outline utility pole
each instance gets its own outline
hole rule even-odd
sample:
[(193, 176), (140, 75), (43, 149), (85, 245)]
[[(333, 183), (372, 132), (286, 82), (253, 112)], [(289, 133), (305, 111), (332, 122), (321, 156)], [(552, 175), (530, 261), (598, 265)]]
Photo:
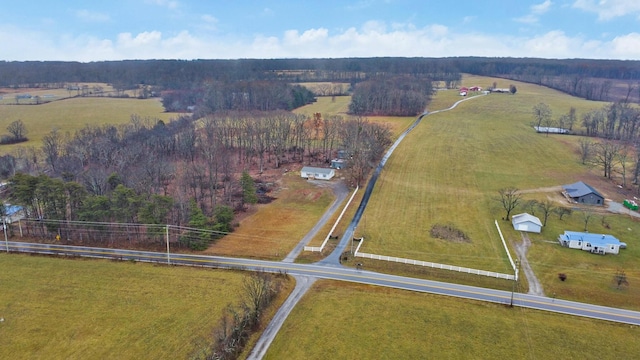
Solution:
[(167, 257), (167, 262), (169, 266), (170, 264), (170, 255), (169, 238), (169, 226), (171, 225), (167, 225), (166, 228), (166, 239)]
[(516, 283), (518, 279), (518, 272), (519, 262), (517, 258), (515, 261), (514, 278), (512, 285), (512, 290), (510, 302), (510, 307), (513, 307), (514, 294), (515, 290)]
[(9, 253), (8, 238), (7, 233), (6, 216), (3, 216), (3, 229), (5, 240), (6, 249), (7, 253)]

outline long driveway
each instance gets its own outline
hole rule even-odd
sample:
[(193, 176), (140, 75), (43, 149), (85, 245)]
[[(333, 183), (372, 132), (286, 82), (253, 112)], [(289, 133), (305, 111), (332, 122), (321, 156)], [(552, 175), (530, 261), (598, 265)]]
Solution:
[(340, 258), (345, 249), (352, 239), (369, 200), (378, 178), (385, 164), (400, 143), (401, 143), (408, 133), (412, 131), (422, 120), (427, 115), (451, 110), (458, 106), (462, 102), (486, 95), (483, 94), (471, 97), (467, 97), (454, 103), (450, 108), (430, 112), (426, 111), (420, 115), (412, 125), (402, 133), (390, 148), (385, 154), (372, 175), (368, 183), (359, 206), (352, 220), (337, 246), (331, 254), (319, 262), (319, 264), (334, 266), (340, 266)]

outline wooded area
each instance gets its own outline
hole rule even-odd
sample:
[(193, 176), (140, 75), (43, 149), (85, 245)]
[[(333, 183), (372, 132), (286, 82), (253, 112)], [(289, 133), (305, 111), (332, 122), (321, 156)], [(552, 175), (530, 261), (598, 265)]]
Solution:
[[(462, 73), (496, 76), (547, 85), (588, 99), (605, 99), (613, 96), (613, 80), (627, 83), (625, 102), (617, 102), (604, 109), (585, 114), (582, 119), (588, 135), (631, 142), (638, 138), (638, 111), (628, 105), (636, 95), (640, 98), (640, 62), (634, 61), (483, 58), (352, 58), (348, 59), (196, 60), (153, 60), (82, 63), (72, 62), (0, 62), (0, 86), (18, 89), (34, 87), (48, 88), (76, 86), (78, 96), (96, 96), (90, 86), (76, 83), (108, 83), (115, 89), (115, 96), (126, 96), (125, 89), (136, 89), (137, 97), (161, 96), (165, 110), (183, 114), (171, 122), (133, 115), (127, 125), (89, 125), (71, 135), (54, 130), (43, 138), (42, 148), (21, 148), (13, 154), (0, 157), (0, 176), (10, 179), (11, 201), (25, 207), (29, 218), (51, 220), (169, 224), (223, 232), (233, 230), (233, 211), (243, 211), (252, 201), (269, 201), (270, 184), (260, 178), (267, 169), (280, 169), (288, 163), (327, 166), (340, 149), (346, 163), (345, 175), (351, 185), (360, 185), (391, 142), (389, 129), (366, 120), (367, 115), (415, 116), (424, 111), (435, 86), (453, 88), (459, 86)], [(331, 89), (312, 91), (295, 83), (304, 81), (349, 84), (344, 87), (352, 96), (348, 118), (318, 114), (309, 117), (293, 114), (290, 110), (315, 101), (315, 96), (334, 94)], [(14, 125), (6, 141), (23, 139), (28, 129)], [(557, 119), (570, 128), (577, 120), (575, 110)], [(554, 119), (541, 107), (537, 125), (550, 125)], [(56, 232), (60, 227), (48, 226)]]

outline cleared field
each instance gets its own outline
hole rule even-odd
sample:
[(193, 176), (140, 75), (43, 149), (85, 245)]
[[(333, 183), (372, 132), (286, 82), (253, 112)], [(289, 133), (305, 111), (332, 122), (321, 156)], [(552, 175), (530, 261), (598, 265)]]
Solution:
[(61, 134), (70, 133), (82, 128), (89, 124), (97, 126), (103, 124), (111, 124), (116, 125), (130, 122), (131, 115), (135, 114), (145, 118), (160, 119), (166, 122), (178, 116), (173, 113), (165, 113), (161, 103), (158, 99), (126, 99), (101, 97), (93, 98), (73, 98), (37, 105), (0, 105), (0, 134), (8, 134), (7, 127), (13, 121), (22, 120), (28, 132), (29, 141), (20, 144), (0, 146), (0, 154), (9, 153), (18, 147), (42, 147), (42, 138), (54, 129), (58, 129)]
[[(351, 96), (339, 96), (334, 99), (330, 97), (317, 97), (318, 101), (294, 110), (294, 113), (303, 114), (311, 116), (315, 113), (320, 113), (324, 116), (335, 115), (339, 115), (346, 119), (351, 115), (347, 114)], [(392, 133), (394, 139), (412, 123), (415, 119), (415, 117), (403, 117), (381, 116), (368, 116), (366, 117), (370, 122), (382, 124), (389, 127)]]
[[(596, 178), (588, 167), (579, 164), (574, 143), (565, 138), (536, 134), (531, 127), (533, 106), (541, 101), (549, 104), (555, 114), (566, 113), (571, 106), (576, 107), (579, 117), (585, 111), (603, 105), (570, 97), (549, 89), (515, 82), (518, 89), (517, 95), (493, 94), (462, 103), (455, 110), (428, 116), (400, 145), (389, 160), (377, 183), (356, 235), (366, 237), (361, 251), (508, 273), (512, 273), (493, 221), (504, 216), (504, 211), (495, 199), (498, 189), (511, 186), (521, 189), (531, 189), (561, 185), (587, 178)], [(621, 256), (595, 257), (591, 254), (567, 253), (554, 244), (548, 244), (542, 251), (532, 250), (533, 260), (537, 265), (545, 287), (552, 288), (556, 270), (570, 264), (578, 268), (623, 266), (627, 269), (640, 269), (640, 254), (633, 250)], [(463, 231), (471, 242), (454, 242), (433, 238), (429, 233), (432, 226), (438, 224), (451, 225)], [(544, 239), (554, 242), (561, 230), (581, 230), (579, 216), (574, 215), (568, 224), (560, 223), (544, 232)], [(585, 284), (564, 292), (568, 298), (584, 300), (592, 293), (587, 275)], [(621, 221), (617, 231), (640, 232), (637, 221)], [(622, 301), (627, 306), (640, 307), (633, 299), (635, 292)], [(481, 78), (474, 78), (464, 85), (484, 85)], [(513, 232), (508, 235), (511, 241), (519, 241), (519, 234)], [(593, 300), (604, 304), (609, 294)], [(503, 230), (510, 228), (510, 223), (501, 221)], [(367, 266), (375, 269), (377, 265), (370, 261)], [(566, 255), (575, 262), (563, 262)], [(631, 276), (636, 277), (635, 270), (628, 270)], [(598, 188), (602, 179), (593, 185)]]
[(306, 82), (302, 83), (296, 83), (293, 85), (300, 85), (305, 87), (314, 93), (318, 95), (327, 96), (333, 93), (344, 93), (349, 90), (350, 85), (349, 83), (325, 82)]
[(129, 359), (171, 359), (186, 358), (204, 344), (219, 321), (226, 306), (238, 304), (242, 291), (243, 279), (248, 273), (219, 270), (212, 270), (96, 260), (72, 260), (44, 257), (0, 254), (0, 315), (4, 320), (0, 325), (0, 358), (23, 359), (47, 358), (52, 359), (106, 359), (110, 358)]
[(265, 359), (421, 359), (425, 358), (442, 359), (546, 359), (550, 358), (577, 359), (621, 359), (633, 357), (640, 352), (640, 344), (637, 340), (639, 327), (599, 321), (445, 297), (351, 284), (319, 281), (294, 309), (270, 348)]
[(351, 98), (350, 96), (338, 96), (334, 97), (318, 97), (316, 102), (299, 108), (292, 111), (295, 113), (311, 116), (315, 113), (320, 113), (323, 115), (337, 115), (346, 116)]
[(260, 258), (264, 259), (279, 260), (283, 259), (315, 224), (333, 201), (334, 195), (329, 187), (319, 187), (301, 178), (298, 171), (291, 171), (283, 175), (281, 189), (277, 194), (269, 194), (277, 199), (269, 204), (255, 206), (253, 214), (241, 220), (234, 232), (226, 236), (208, 248), (205, 252), (210, 254)]

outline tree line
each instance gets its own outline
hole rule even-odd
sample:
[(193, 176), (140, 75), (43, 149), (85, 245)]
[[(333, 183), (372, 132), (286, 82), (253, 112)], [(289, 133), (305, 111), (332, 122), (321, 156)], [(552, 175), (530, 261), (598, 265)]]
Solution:
[(10, 177), (10, 193), (15, 204), (24, 206), (30, 218), (107, 222), (124, 222), (157, 224), (166, 223), (181, 226), (193, 226), (194, 217), (202, 217), (195, 209), (200, 209), (207, 220), (198, 227), (212, 230), (231, 231), (228, 211), (242, 211), (246, 204), (261, 200), (256, 191), (269, 192), (269, 185), (247, 176), (250, 169), (259, 174), (268, 168), (279, 168), (289, 163), (328, 164), (339, 148), (347, 153), (345, 174), (352, 183), (360, 184), (391, 142), (389, 129), (360, 117), (323, 116), (318, 113), (312, 118), (283, 111), (263, 111), (258, 112), (217, 112), (196, 120), (191, 117), (182, 117), (166, 124), (160, 120), (133, 115), (129, 123), (122, 125), (87, 126), (73, 133), (62, 134), (55, 130), (46, 135), (40, 148), (20, 148), (10, 155), (0, 157), (0, 170)]
[(548, 86), (573, 95), (595, 100), (608, 100), (613, 84), (610, 80), (640, 81), (640, 61), (625, 60), (510, 58), (480, 57), (430, 58), (382, 57), (378, 58), (301, 59), (249, 59), (227, 60), (134, 60), (94, 62), (90, 63), (49, 61), (43, 62), (0, 62), (0, 86), (14, 86), (39, 87), (72, 82), (98, 82), (116, 84), (122, 89), (140, 84), (157, 86), (165, 90), (184, 90), (200, 87), (212, 81), (256, 81), (260, 80), (290, 82), (317, 81), (347, 82), (353, 84), (383, 75), (392, 76), (398, 75), (427, 76), (433, 81), (443, 81), (450, 86), (460, 80), (462, 73), (506, 78)]
[(168, 90), (161, 93), (163, 105), (166, 111), (176, 112), (194, 111), (198, 116), (219, 111), (235, 110), (240, 111), (256, 110), (260, 111), (283, 110), (291, 110), (305, 105), (315, 101), (315, 95), (305, 87), (298, 85), (291, 85), (287, 83), (261, 80), (262, 81), (237, 81), (233, 82), (215, 81), (202, 86), (189, 89)]
[(640, 110), (635, 105), (625, 101), (620, 101), (606, 104), (599, 108), (588, 111), (579, 116), (574, 108), (570, 108), (568, 112), (554, 118), (551, 108), (545, 103), (536, 104), (533, 108), (534, 125), (548, 128), (557, 127), (573, 131), (573, 126), (579, 123), (583, 129), (579, 134), (586, 136), (578, 142), (580, 160), (582, 164), (598, 167), (603, 170), (603, 176), (610, 179), (616, 174), (620, 176), (622, 186), (626, 187), (629, 179), (633, 185), (638, 185), (638, 190), (640, 194)]
[(355, 87), (349, 107), (349, 113), (360, 115), (414, 116), (424, 112), (433, 92), (432, 84), (429, 78), (413, 76), (396, 76), (392, 77), (385, 76), (378, 78), (358, 83)]

